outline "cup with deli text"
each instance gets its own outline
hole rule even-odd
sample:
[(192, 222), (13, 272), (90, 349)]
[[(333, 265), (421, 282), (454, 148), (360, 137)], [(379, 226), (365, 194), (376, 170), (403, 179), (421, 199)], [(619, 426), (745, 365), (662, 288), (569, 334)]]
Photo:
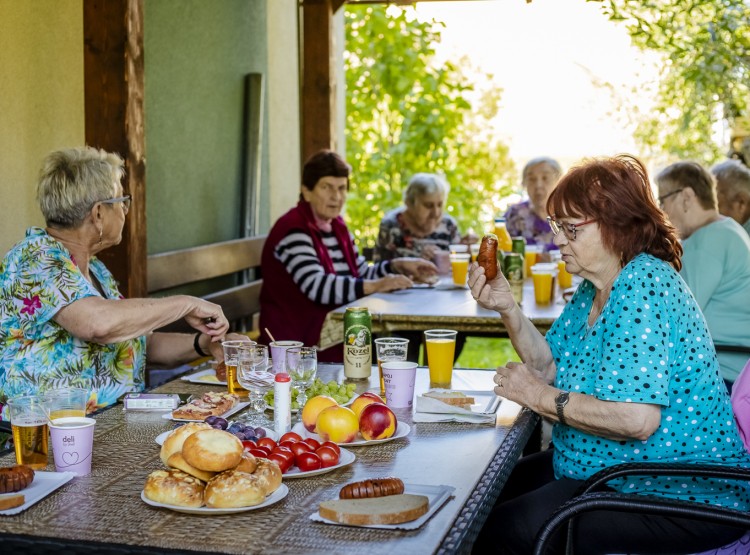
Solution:
[(72, 387), (46, 391), (43, 396), (49, 420), (53, 420), (57, 418), (72, 417), (82, 417), (86, 416), (86, 408), (89, 395), (89, 390), (81, 388)]
[(452, 377), (452, 372), (455, 352), (457, 332), (454, 330), (437, 329), (433, 330), (428, 330), (424, 332), (430, 379), (430, 388), (450, 388)]
[(27, 465), (36, 470), (46, 468), (48, 459), (49, 439), (48, 421), (43, 396), (28, 395), (9, 399), (8, 403), (15, 454), (17, 463)]
[(385, 397), (386, 391), (382, 367), (383, 362), (390, 361), (406, 361), (407, 357), (409, 340), (404, 338), (389, 337), (385, 338), (375, 338), (377, 365), (378, 363), (380, 390), (380, 395)]
[(452, 253), (450, 257), (452, 272), (453, 284), (460, 287), (467, 287), (467, 274), (470, 261), (471, 255), (467, 253)]
[(531, 267), (531, 273), (533, 281), (536, 303), (540, 305), (549, 304), (551, 301), (554, 288), (554, 282), (557, 272), (557, 263), (538, 263)]
[(96, 419), (84, 417), (65, 417), (52, 420), (49, 424), (52, 447), (56, 470), (60, 472), (72, 472), (79, 476), (84, 476), (90, 474), (93, 455), (93, 438)]
[(412, 408), (413, 404), (417, 363), (405, 361), (386, 361), (382, 363), (386, 394), (386, 404), (392, 408)]
[(304, 345), (302, 341), (285, 340), (283, 341), (273, 341), (269, 343), (273, 372), (275, 374), (286, 372), (286, 353), (287, 349), (301, 347)]
[(227, 372), (226, 373), (227, 388), (229, 393), (236, 394), (243, 397), (247, 396), (248, 392), (240, 385), (237, 372), (238, 360), (241, 349), (248, 346), (255, 345), (256, 341), (244, 340), (228, 340), (222, 342), (223, 353)]

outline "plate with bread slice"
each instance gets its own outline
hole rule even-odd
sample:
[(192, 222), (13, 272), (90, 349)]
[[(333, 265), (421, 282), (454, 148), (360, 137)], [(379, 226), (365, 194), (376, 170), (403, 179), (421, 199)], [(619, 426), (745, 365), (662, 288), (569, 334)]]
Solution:
[(320, 502), (318, 511), (310, 516), (311, 520), (327, 524), (386, 529), (398, 529), (413, 530), (422, 526), (434, 513), (438, 511), (454, 492), (455, 488), (443, 485), (429, 485), (405, 484), (401, 479), (393, 477), (381, 477), (368, 479), (348, 484), (341, 488), (338, 499)]
[(273, 493), (266, 497), (264, 501), (259, 504), (241, 507), (227, 507), (223, 508), (205, 507), (192, 507), (176, 505), (171, 505), (154, 501), (145, 496), (145, 492), (141, 491), (141, 499), (147, 504), (154, 507), (163, 508), (178, 512), (189, 514), (213, 516), (238, 513), (260, 509), (276, 503), (285, 498), (288, 494), (288, 487), (282, 484)]
[(501, 402), (502, 398), (496, 395), (493, 390), (485, 391), (473, 390), (469, 391), (465, 390), (432, 389), (422, 394), (422, 396), (432, 398), (451, 406), (460, 408), (471, 411), (478, 414), (494, 414), (497, 410)]
[(208, 368), (192, 374), (182, 377), (181, 380), (191, 383), (210, 385), (227, 385), (227, 382), (218, 378), (216, 372), (213, 368)]
[(22, 512), (53, 492), (76, 476), (73, 472), (56, 472), (36, 471), (25, 465), (15, 465), (11, 467), (0, 468), (0, 515), (13, 515)]
[[(359, 432), (353, 441), (344, 443), (339, 443), (339, 445), (344, 445), (348, 447), (354, 447), (380, 444), (405, 437), (410, 433), (411, 427), (406, 423), (399, 421), (394, 435), (388, 438), (375, 440), (364, 440)], [(292, 427), (292, 431), (296, 432), (304, 438), (302, 439), (312, 438), (322, 443), (324, 441), (318, 434), (307, 431), (303, 423), (299, 422)]]

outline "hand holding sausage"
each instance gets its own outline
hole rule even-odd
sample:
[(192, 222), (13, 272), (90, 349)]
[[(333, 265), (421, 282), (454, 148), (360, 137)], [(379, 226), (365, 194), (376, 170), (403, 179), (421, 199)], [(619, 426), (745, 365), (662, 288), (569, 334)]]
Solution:
[(494, 280), (498, 273), (497, 257), (498, 239), (496, 235), (489, 233), (484, 236), (481, 243), (477, 261), (482, 268), (484, 268), (487, 281), (491, 281)]

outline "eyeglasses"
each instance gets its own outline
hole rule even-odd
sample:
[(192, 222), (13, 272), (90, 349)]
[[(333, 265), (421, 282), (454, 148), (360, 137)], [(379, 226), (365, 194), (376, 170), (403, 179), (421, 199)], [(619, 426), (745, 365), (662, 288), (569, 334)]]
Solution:
[(577, 228), (597, 221), (594, 219), (575, 224), (561, 224), (548, 215), (547, 220), (555, 236), (559, 234), (562, 231), (566, 238), (570, 241), (575, 241), (577, 237)]
[(663, 207), (664, 201), (671, 196), (676, 194), (679, 193), (684, 190), (684, 188), (680, 188), (680, 189), (675, 190), (668, 193), (659, 197), (658, 198), (658, 202), (660, 207)]
[(123, 209), (127, 214), (131, 203), (131, 195), (124, 195), (124, 196), (107, 199), (98, 202), (105, 204), (109, 204), (122, 203)]

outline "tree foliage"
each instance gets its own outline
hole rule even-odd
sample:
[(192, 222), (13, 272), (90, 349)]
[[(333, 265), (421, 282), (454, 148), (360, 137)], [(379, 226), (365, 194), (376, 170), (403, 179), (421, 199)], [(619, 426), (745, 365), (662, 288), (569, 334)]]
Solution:
[(346, 6), (346, 146), (347, 158), (353, 167), (352, 190), (347, 202), (347, 217), (350, 227), (362, 246), (374, 245), (379, 224), (384, 213), (402, 204), (402, 193), (411, 176), (418, 172), (443, 173), (451, 186), (446, 211), (456, 218), (463, 232), (472, 226), (479, 234), (489, 225), (501, 199), (511, 191), (516, 180), (516, 171), (506, 146), (494, 138), (490, 129), (490, 121), (497, 113), (502, 90), (492, 84), (491, 76), (481, 76), (487, 88), (480, 90), (455, 62), (437, 63), (434, 46), (439, 42), (442, 23), (417, 21), (413, 9), (378, 6)]
[(664, 53), (664, 57), (655, 112), (640, 123), (635, 137), (646, 147), (662, 149), (679, 158), (690, 158), (710, 163), (721, 157), (720, 146), (711, 139), (717, 128), (733, 125), (735, 118), (748, 115), (750, 99), (750, 3), (744, 0), (605, 0), (604, 11), (612, 20), (624, 22), (633, 41), (639, 47)]

